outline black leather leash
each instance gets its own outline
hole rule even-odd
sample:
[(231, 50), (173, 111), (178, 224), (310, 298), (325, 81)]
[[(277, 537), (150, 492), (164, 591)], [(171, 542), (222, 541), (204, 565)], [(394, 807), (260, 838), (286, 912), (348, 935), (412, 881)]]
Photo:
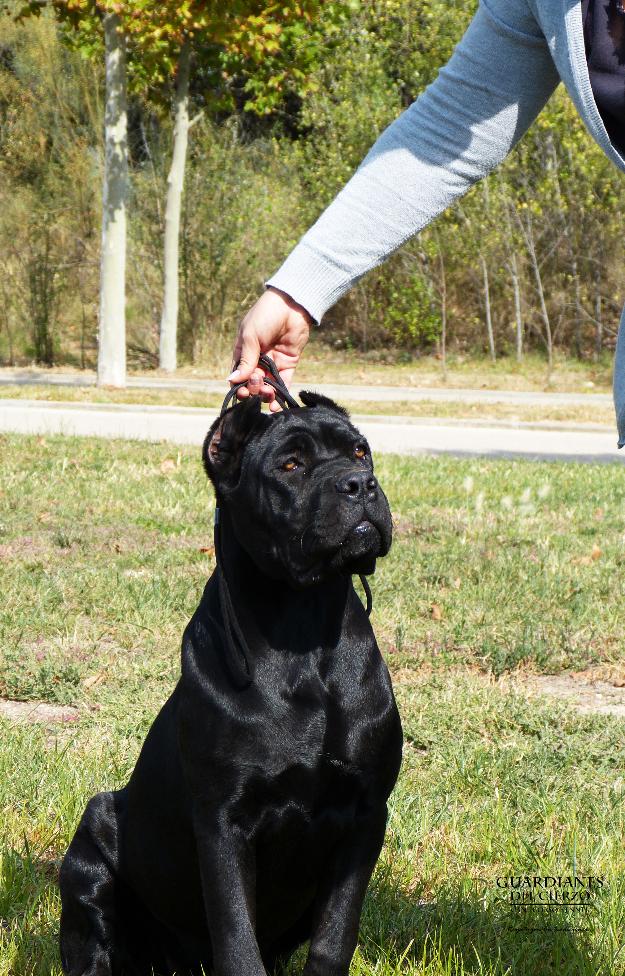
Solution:
[[(263, 383), (269, 385), (274, 389), (277, 400), (283, 408), (302, 409), (301, 405), (297, 401), (290, 393), (280, 375), (275, 363), (267, 355), (263, 354), (259, 358), (259, 364), (268, 371), (270, 375), (264, 377)], [(223, 401), (220, 413), (220, 418), (224, 414), (230, 403), (236, 396), (237, 392), (243, 387), (247, 385), (247, 381), (232, 386)]]
[[(218, 589), (226, 642), (229, 654), (228, 667), (235, 684), (241, 689), (249, 686), (253, 678), (250, 662), (250, 651), (235, 612), (226, 576), (221, 541), (220, 510), (218, 504), (215, 509), (214, 526), (214, 545), (216, 564), (218, 571)], [(259, 364), (271, 374), (262, 381), (274, 389), (276, 398), (283, 409), (303, 409), (300, 403), (290, 394), (273, 361), (264, 354), (259, 357)], [(225, 396), (220, 412), (220, 420), (236, 396), (239, 389), (246, 385), (246, 381), (232, 387)], [(366, 596), (366, 612), (369, 617), (372, 610), (372, 592), (366, 577), (358, 574)]]

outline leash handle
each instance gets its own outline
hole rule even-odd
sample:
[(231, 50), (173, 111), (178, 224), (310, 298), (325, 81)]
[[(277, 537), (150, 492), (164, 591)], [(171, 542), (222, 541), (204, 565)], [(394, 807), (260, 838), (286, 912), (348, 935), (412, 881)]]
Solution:
[[(274, 388), (276, 395), (280, 394), (290, 408), (299, 409), (300, 405), (295, 398), (291, 395), (278, 370), (273, 360), (263, 353), (259, 358), (259, 365), (268, 370), (272, 379), (266, 377), (264, 381)], [(279, 400), (283, 407), (285, 405)]]
[(240, 383), (230, 388), (223, 401), (220, 411), (220, 418), (225, 413), (230, 403), (235, 397), (239, 389), (247, 385), (245, 383)]
[[(263, 354), (259, 358), (259, 365), (266, 369), (270, 375), (264, 377), (264, 382), (273, 388), (277, 399), (282, 408), (298, 409), (302, 407), (291, 394), (283, 381), (275, 364), (267, 355)], [(224, 414), (240, 389), (248, 384), (245, 381), (230, 388), (223, 401), (220, 412), (220, 417)]]

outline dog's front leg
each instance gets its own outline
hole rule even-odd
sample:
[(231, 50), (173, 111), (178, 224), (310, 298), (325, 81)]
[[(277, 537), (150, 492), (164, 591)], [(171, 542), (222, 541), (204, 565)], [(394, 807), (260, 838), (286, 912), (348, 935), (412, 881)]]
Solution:
[(360, 916), (367, 887), (383, 843), (387, 816), (386, 803), (364, 816), (359, 817), (348, 838), (342, 841), (316, 897), (310, 946), (303, 976), (348, 976), (351, 960), (357, 944)]
[(237, 828), (225, 823), (209, 831), (199, 816), (196, 820), (196, 838), (204, 900), (211, 943), (214, 973), (218, 976), (266, 976), (255, 933), (255, 858), (250, 846)]

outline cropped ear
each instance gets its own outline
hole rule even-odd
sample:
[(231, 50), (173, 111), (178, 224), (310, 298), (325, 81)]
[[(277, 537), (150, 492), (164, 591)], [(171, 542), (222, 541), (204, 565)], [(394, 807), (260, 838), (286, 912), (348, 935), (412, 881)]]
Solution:
[(213, 423), (205, 439), (202, 451), (202, 456), (205, 470), (216, 488), (222, 487), (225, 481), (232, 480), (238, 474), (245, 445), (255, 431), (264, 429), (270, 421), (270, 417), (261, 412), (261, 400), (259, 396), (250, 396), (227, 411)]
[(334, 410), (349, 420), (349, 414), (347, 410), (328, 397), (313, 391), (300, 391), (299, 395), (301, 400), (306, 406), (311, 408), (319, 406)]

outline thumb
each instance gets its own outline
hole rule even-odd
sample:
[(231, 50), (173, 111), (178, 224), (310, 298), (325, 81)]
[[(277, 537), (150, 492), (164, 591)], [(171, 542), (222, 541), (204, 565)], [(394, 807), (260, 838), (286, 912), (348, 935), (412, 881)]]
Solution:
[(254, 332), (243, 333), (240, 345), (240, 353), (238, 365), (228, 378), (230, 382), (235, 383), (246, 382), (251, 376), (258, 363), (261, 350), (259, 340)]

